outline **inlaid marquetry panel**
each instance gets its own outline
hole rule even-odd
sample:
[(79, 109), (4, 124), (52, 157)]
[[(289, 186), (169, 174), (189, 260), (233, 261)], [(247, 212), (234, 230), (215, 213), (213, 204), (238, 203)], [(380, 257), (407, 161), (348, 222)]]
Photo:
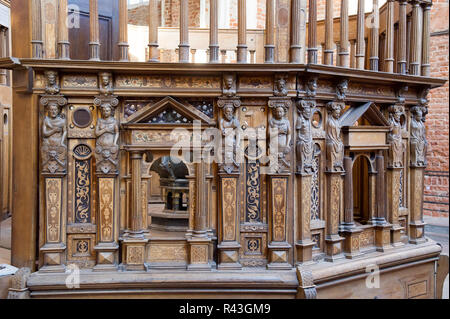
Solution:
[(151, 243), (148, 251), (147, 262), (177, 262), (183, 261), (183, 262), (187, 260), (187, 249), (186, 244), (171, 244)]
[(98, 85), (97, 78), (98, 78), (96, 74), (94, 75), (87, 75), (71, 74), (67, 74), (62, 76), (61, 86), (64, 88), (90, 88), (97, 89)]
[(60, 242), (61, 234), (61, 224), (62, 202), (62, 178), (45, 178), (46, 204), (46, 210), (47, 232), (47, 242), (52, 243), (56, 243)]
[(286, 240), (286, 224), (287, 202), (288, 201), (287, 194), (287, 188), (288, 178), (271, 178), (272, 196), (272, 219), (273, 229), (272, 240), (282, 242)]
[(68, 262), (72, 262), (76, 263), (81, 266), (92, 266), (95, 262), (95, 252), (94, 248), (95, 244), (95, 234), (77, 234), (73, 235), (68, 235), (67, 254), (67, 258)]
[(219, 76), (198, 76), (194, 77), (190, 76), (174, 75), (148, 75), (144, 76), (126, 75), (118, 75), (115, 80), (115, 88), (119, 89), (124, 88), (148, 88), (171, 89), (190, 89), (194, 88), (205, 89), (220, 89), (222, 80)]
[(114, 223), (113, 219), (114, 213), (114, 198), (115, 178), (99, 178), (98, 182), (99, 192), (99, 214), (100, 232), (99, 236), (101, 242), (109, 242), (113, 241), (113, 227)]
[(221, 181), (222, 185), (223, 201), (222, 206), (223, 204), (223, 241), (232, 241), (236, 240), (236, 232), (237, 194), (237, 178), (232, 178), (224, 177)]

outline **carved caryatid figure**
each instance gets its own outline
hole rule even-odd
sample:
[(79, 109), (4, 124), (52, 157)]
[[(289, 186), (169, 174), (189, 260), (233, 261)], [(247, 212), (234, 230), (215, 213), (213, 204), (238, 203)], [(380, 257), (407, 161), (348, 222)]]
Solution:
[(313, 157), (314, 153), (313, 142), (311, 131), (311, 117), (313, 105), (314, 101), (301, 100), (297, 102), (297, 107), (298, 117), (296, 126), (297, 134), (296, 154), (297, 156), (297, 171), (300, 173), (305, 173), (307, 174), (312, 173), (313, 163)]
[(339, 120), (341, 112), (344, 107), (344, 103), (338, 102), (329, 102), (327, 105), (329, 117), (328, 115), (326, 130), (327, 158), (327, 167), (328, 171), (333, 172), (340, 172), (344, 171), (343, 163), (344, 151), (344, 145), (342, 141), (340, 136), (341, 130), (341, 125)]
[(285, 96), (287, 96), (288, 92), (286, 86), (286, 75), (277, 75), (275, 79), (274, 88), (274, 96), (280, 97)]
[(103, 72), (99, 74), (100, 80), (100, 86), (99, 91), (104, 95), (109, 95), (113, 93), (112, 81), (112, 77), (111, 73), (107, 72)]
[(50, 102), (47, 106), (48, 114), (44, 119), (42, 127), (42, 134), (43, 138), (41, 150), (43, 162), (43, 171), (52, 173), (59, 172), (65, 172), (66, 166), (67, 145), (66, 144), (67, 133), (65, 116), (61, 113), (59, 105), (55, 102)]
[(273, 116), (269, 121), (270, 149), (270, 154), (277, 157), (272, 159), (276, 161), (277, 172), (283, 169), (283, 167), (290, 168), (290, 163), (286, 156), (290, 152), (291, 132), (291, 128), (289, 120), (286, 117), (286, 108), (284, 104), (280, 103), (274, 107), (272, 112)]
[(401, 116), (404, 110), (402, 105), (397, 104), (389, 107), (389, 115), (390, 131), (387, 137), (387, 140), (390, 145), (389, 155), (389, 162), (391, 167), (403, 167), (403, 154), (404, 150), (401, 131), (402, 131), (401, 124)]
[(225, 74), (223, 78), (223, 95), (227, 97), (232, 97), (236, 95), (236, 90), (235, 75), (233, 74)]
[(113, 115), (114, 110), (110, 103), (104, 103), (100, 106), (101, 110), (101, 118), (98, 119), (97, 125), (95, 130), (96, 140), (96, 147), (95, 152), (97, 169), (104, 173), (115, 173), (117, 169), (117, 160), (119, 147), (118, 146), (119, 130), (117, 121)]
[(52, 71), (50, 70), (45, 72), (46, 82), (47, 80), (45, 91), (48, 94), (54, 95), (59, 93), (60, 92), (60, 88), (58, 84), (57, 83), (57, 77), (58, 75), (56, 71)]
[(223, 167), (226, 172), (230, 173), (236, 168), (240, 168), (239, 160), (237, 157), (238, 151), (240, 147), (240, 123), (238, 119), (234, 116), (235, 107), (231, 101), (230, 103), (226, 103), (223, 107), (223, 117), (220, 121), (220, 128), (224, 141), (224, 163)]
[(427, 142), (426, 137), (425, 126), (423, 120), (424, 107), (416, 106), (411, 109), (412, 117), (410, 127), (410, 151), (411, 165), (421, 167), (426, 165), (426, 150)]

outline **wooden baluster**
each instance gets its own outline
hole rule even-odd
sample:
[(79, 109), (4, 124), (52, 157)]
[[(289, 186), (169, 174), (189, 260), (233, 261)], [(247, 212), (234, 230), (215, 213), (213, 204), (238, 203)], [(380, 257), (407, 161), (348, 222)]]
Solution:
[(412, 21), (410, 43), (411, 46), (410, 51), (410, 67), (409, 65), (411, 75), (420, 75), (421, 52), (422, 50), (421, 46), (422, 42), (422, 21), (423, 23), (422, 14), (422, 9), (419, 0), (411, 0), (412, 10)]
[(349, 45), (350, 47), (348, 32), (348, 25), (349, 21), (348, 14), (348, 0), (341, 0), (341, 5), (340, 28), (340, 38), (339, 61), (339, 66), (348, 67), (350, 66), (350, 58)]
[(308, 26), (308, 63), (313, 64), (317, 64), (318, 55), (317, 40), (317, 0), (309, 0)]
[(218, 63), (219, 61), (219, 53), (218, 30), (218, 0), (210, 0), (210, 33), (209, 56), (209, 62), (212, 63)]
[(250, 63), (254, 64), (256, 62), (255, 60), (255, 56), (256, 50), (249, 50), (250, 56)]
[(423, 4), (423, 30), (422, 35), (423, 33), (422, 44), (422, 57), (421, 76), (430, 76), (430, 61), (429, 57), (430, 37), (430, 14), (432, 3), (428, 2)]
[(191, 60), (192, 63), (197, 63), (195, 62), (196, 60), (195, 61), (196, 55), (196, 51), (198, 50), (194, 49), (190, 49), (191, 57), (192, 57)]
[(89, 45), (90, 49), (90, 60), (99, 61), (100, 59), (100, 50), (99, 31), (98, 8), (98, 0), (90, 0), (89, 5), (90, 3), (90, 41)]
[(221, 63), (226, 63), (226, 58), (227, 50), (222, 49), (221, 51), (220, 49), (221, 57)]
[(69, 53), (70, 48), (69, 35), (67, 22), (68, 20), (68, 15), (67, 0), (59, 0), (58, 3), (58, 58), (61, 59), (66, 60), (70, 59), (70, 51)]
[(246, 41), (247, 35), (246, 31), (247, 27), (246, 20), (246, 0), (238, 0), (238, 34), (237, 57), (237, 63), (247, 63), (247, 46)]
[(129, 49), (128, 40), (128, 13), (127, 0), (119, 0), (119, 42), (118, 44), (120, 52), (120, 56), (119, 60), (122, 61), (128, 61), (128, 47)]
[(274, 63), (274, 52), (275, 48), (274, 41), (275, 17), (275, 9), (274, 0), (267, 0), (266, 5), (266, 28), (265, 41), (266, 39), (265, 48), (265, 63)]
[(334, 45), (333, 38), (333, 0), (326, 0), (325, 25), (325, 49), (323, 52), (323, 58), (324, 64), (328, 65), (332, 65), (333, 63), (333, 49)]
[(43, 58), (43, 50), (42, 29), (41, 6), (41, 0), (33, 0), (32, 3), (32, 57), (38, 59)]
[(407, 1), (401, 0), (399, 3), (399, 29), (398, 52), (398, 73), (406, 74), (407, 52), (407, 20), (406, 9)]
[(378, 71), (379, 67), (379, 59), (378, 55), (379, 47), (379, 13), (378, 0), (373, 0), (373, 9), (372, 13), (373, 17), (373, 23), (371, 27), (370, 42), (370, 70), (377, 71)]
[(384, 62), (385, 67), (384, 71), (393, 73), (394, 55), (394, 0), (388, 0), (387, 5), (386, 29), (385, 50), (385, 64)]
[(356, 40), (350, 40), (350, 68), (356, 68)]
[(356, 68), (359, 69), (364, 69), (365, 55), (365, 42), (364, 37), (365, 17), (364, 0), (358, 0), (357, 24), (357, 28), (356, 51), (355, 55), (356, 59)]
[(149, 50), (149, 57), (148, 62), (159, 62), (158, 38), (159, 15), (158, 14), (158, 4), (157, 0), (149, 0), (149, 22), (148, 20), (149, 27), (149, 42), (148, 46)]
[(179, 56), (179, 62), (186, 63), (190, 62), (189, 61), (189, 13), (188, 0), (180, 0), (180, 33)]

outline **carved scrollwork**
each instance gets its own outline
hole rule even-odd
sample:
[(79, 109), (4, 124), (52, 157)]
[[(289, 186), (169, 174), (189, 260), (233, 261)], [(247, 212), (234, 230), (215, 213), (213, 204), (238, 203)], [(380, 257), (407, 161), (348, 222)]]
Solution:
[(223, 163), (220, 165), (222, 170), (230, 174), (231, 173), (239, 168), (241, 163), (240, 154), (240, 125), (239, 119), (235, 115), (235, 109), (239, 107), (242, 104), (238, 98), (220, 98), (218, 101), (218, 106), (223, 109), (223, 115), (220, 121), (219, 125), (224, 141), (224, 154)]
[(291, 105), (290, 99), (271, 98), (268, 104), (272, 111), (272, 117), (269, 121), (269, 129), (268, 129), (270, 145), (269, 147), (270, 151), (271, 170), (279, 173), (285, 171), (290, 168), (290, 162), (288, 156), (291, 150), (291, 128), (290, 121), (287, 119), (286, 114), (288, 109)]
[(228, 74), (224, 74), (223, 79), (223, 96), (229, 97), (233, 97), (236, 96), (236, 78), (235, 74), (229, 73)]
[(118, 101), (116, 97), (112, 97), (107, 99), (97, 97), (94, 102), (97, 107), (99, 103), (100, 105), (101, 116), (98, 120), (95, 132), (96, 140), (95, 157), (96, 159), (97, 171), (105, 174), (112, 173), (117, 173), (118, 156), (119, 148), (118, 144), (119, 132), (118, 122), (114, 117), (114, 107), (118, 105)]
[(297, 160), (297, 172), (301, 174), (311, 174), (313, 171), (314, 149), (313, 140), (311, 130), (311, 119), (312, 111), (315, 107), (315, 101), (311, 100), (298, 100), (296, 104), (297, 104), (297, 108), (298, 116), (296, 127), (297, 135), (296, 152)]
[(402, 130), (401, 122), (401, 117), (404, 113), (404, 109), (403, 105), (396, 104), (390, 106), (388, 110), (389, 111), (389, 115), (390, 131), (387, 137), (387, 140), (390, 146), (389, 153), (389, 166), (392, 167), (398, 168), (403, 166), (403, 158), (404, 146), (403, 146), (401, 130)]
[(44, 119), (42, 126), (42, 143), (41, 147), (42, 167), (42, 171), (45, 173), (66, 173), (67, 153), (67, 122), (65, 116), (61, 111), (61, 107), (67, 105), (67, 100), (62, 96), (48, 96), (48, 95), (41, 98), (40, 103), (47, 108), (47, 115)]
[(113, 87), (112, 78), (112, 74), (108, 72), (103, 72), (99, 74), (99, 89), (100, 93), (106, 96), (113, 94)]
[(411, 108), (410, 138), (410, 160), (411, 166), (416, 167), (425, 167), (427, 163), (426, 160), (426, 155), (427, 143), (425, 127), (423, 120), (426, 109), (425, 107), (419, 105)]
[(274, 96), (281, 97), (287, 96), (288, 92), (286, 86), (287, 79), (287, 75), (285, 74), (277, 74), (275, 75), (274, 88), (274, 93), (273, 91)]
[(52, 70), (49, 70), (45, 72), (46, 84), (45, 92), (48, 94), (53, 95), (58, 94), (60, 91), (60, 87), (58, 83), (57, 84), (58, 74), (57, 72)]
[(330, 172), (343, 172), (344, 170), (343, 162), (344, 152), (344, 145), (340, 136), (341, 132), (340, 115), (345, 106), (344, 102), (327, 102), (328, 116), (326, 128), (327, 160), (327, 170)]

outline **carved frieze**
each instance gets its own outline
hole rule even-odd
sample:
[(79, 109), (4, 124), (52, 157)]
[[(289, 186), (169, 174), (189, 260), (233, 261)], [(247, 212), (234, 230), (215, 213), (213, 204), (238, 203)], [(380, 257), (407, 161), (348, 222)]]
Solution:
[(289, 154), (291, 150), (291, 126), (289, 121), (286, 116), (287, 110), (291, 106), (291, 102), (289, 98), (270, 98), (268, 105), (272, 110), (272, 118), (270, 118), (268, 130), (270, 143), (269, 147), (270, 151), (270, 167), (272, 172), (282, 172), (288, 170), (290, 166)]
[(115, 78), (115, 89), (134, 88), (144, 88), (167, 89), (217, 89), (221, 90), (221, 78), (217, 76), (198, 76), (194, 77), (190, 76), (174, 75), (120, 75)]
[(395, 104), (390, 106), (388, 110), (389, 112), (389, 116), (390, 130), (387, 137), (387, 141), (390, 146), (389, 153), (389, 167), (399, 168), (403, 166), (403, 157), (404, 147), (402, 139), (402, 132), (401, 117), (404, 113), (404, 109), (403, 105), (399, 104)]
[(236, 171), (239, 169), (241, 161), (240, 151), (241, 133), (241, 129), (239, 120), (234, 111), (242, 104), (238, 98), (219, 98), (218, 105), (223, 110), (219, 125), (222, 135), (224, 147), (222, 162), (220, 166), (222, 171), (229, 173)]
[(311, 174), (313, 167), (313, 157), (314, 153), (313, 140), (311, 126), (311, 119), (312, 111), (315, 107), (315, 100), (299, 100), (296, 102), (298, 115), (296, 127), (297, 135), (296, 149), (297, 163), (297, 172), (301, 174)]
[(118, 122), (114, 117), (114, 110), (118, 103), (118, 99), (114, 97), (108, 98), (101, 98), (97, 97), (94, 101), (95, 105), (100, 107), (101, 116), (98, 120), (95, 130), (96, 142), (95, 154), (97, 171), (105, 174), (117, 172), (118, 158), (119, 148), (118, 144), (119, 132)]
[(62, 87), (65, 88), (97, 88), (97, 77), (93, 75), (87, 75), (71, 74), (67, 74), (62, 77)]
[(147, 144), (170, 144), (179, 142), (185, 140), (189, 141), (191, 139), (192, 133), (181, 131), (170, 131), (154, 130), (156, 131), (150, 130), (133, 130), (131, 139), (133, 144), (138, 144), (142, 145)]
[(67, 104), (67, 100), (62, 96), (58, 95), (50, 96), (47, 95), (42, 97), (40, 101), (41, 105), (45, 106), (47, 110), (47, 116), (45, 116), (42, 126), (42, 143), (41, 147), (42, 167), (42, 171), (45, 173), (66, 173), (67, 153), (67, 127), (66, 118), (60, 109)]
[(239, 79), (239, 89), (266, 89), (273, 90), (273, 84), (272, 77), (268, 76), (240, 76)]
[(344, 145), (341, 138), (341, 125), (339, 120), (341, 112), (346, 105), (342, 102), (333, 101), (328, 103), (327, 102), (328, 116), (326, 127), (327, 163), (327, 170), (330, 172), (343, 172), (344, 170), (343, 162), (344, 152)]

